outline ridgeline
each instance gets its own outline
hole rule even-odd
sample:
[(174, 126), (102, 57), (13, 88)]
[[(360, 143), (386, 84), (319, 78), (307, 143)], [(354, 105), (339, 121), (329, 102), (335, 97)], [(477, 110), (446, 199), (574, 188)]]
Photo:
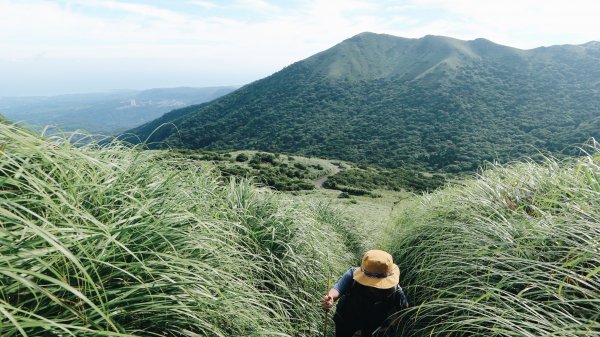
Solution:
[(274, 74), (209, 103), (173, 111), (152, 122), (132, 130), (126, 139), (133, 142), (148, 140), (156, 147), (168, 146), (192, 149), (250, 149), (274, 152), (285, 152), (387, 166), (432, 171), (456, 172), (473, 171), (485, 161), (505, 162), (525, 156), (536, 157), (542, 151), (557, 154), (575, 154), (574, 146), (584, 143), (591, 137), (600, 138), (600, 42), (521, 50), (500, 45), (484, 39), (465, 41), (439, 36), (428, 36), (418, 39), (407, 39), (393, 36), (363, 33), (302, 61), (297, 62)]
[(117, 135), (129, 129), (151, 121), (176, 108), (207, 102), (234, 91), (236, 87), (208, 87), (200, 88), (180, 87), (178, 88), (156, 88), (142, 91), (126, 90), (100, 93), (72, 94), (53, 96), (11, 97), (0, 97), (0, 114), (13, 121), (24, 123), (38, 130), (42, 130), (47, 126), (46, 134), (50, 133), (71, 132), (77, 130), (85, 130), (91, 133), (98, 134)]

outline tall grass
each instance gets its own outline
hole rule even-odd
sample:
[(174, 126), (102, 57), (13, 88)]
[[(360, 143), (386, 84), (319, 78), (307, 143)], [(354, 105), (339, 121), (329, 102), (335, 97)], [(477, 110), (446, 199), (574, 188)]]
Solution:
[(319, 333), (322, 316), (317, 304), (324, 290), (328, 271), (343, 272), (352, 256), (343, 243), (344, 237), (336, 231), (338, 225), (325, 209), (295, 204), (281, 196), (257, 188), (248, 180), (224, 182), (207, 167), (200, 167), (181, 159), (164, 159), (159, 152), (131, 149), (114, 145), (98, 149), (92, 144), (76, 148), (65, 141), (47, 141), (19, 128), (0, 123), (0, 336), (311, 336)]
[(596, 143), (589, 154), (576, 161), (560, 162), (550, 159), (543, 164), (525, 163), (491, 167), (474, 180), (426, 196), (404, 211), (393, 234), (391, 249), (401, 268), (401, 281), (406, 287), (415, 306), (401, 315), (397, 322), (399, 335), (424, 336), (600, 336), (600, 150)]

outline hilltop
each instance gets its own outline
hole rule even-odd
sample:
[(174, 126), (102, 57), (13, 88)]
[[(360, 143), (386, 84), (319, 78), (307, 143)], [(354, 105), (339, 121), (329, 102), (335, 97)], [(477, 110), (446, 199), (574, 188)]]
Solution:
[[(524, 50), (503, 46), (484, 39), (466, 41), (439, 36), (410, 39), (380, 34), (362, 33), (210, 103), (176, 110), (131, 131), (138, 139), (153, 142), (155, 147), (170, 146), (193, 149), (250, 149), (274, 152), (288, 152), (396, 167), (401, 166), (424, 170), (454, 172), (474, 170), (484, 161), (506, 161), (542, 151), (565, 152), (593, 137), (600, 137), (600, 47), (598, 43), (546, 47)], [(157, 130), (164, 123), (171, 123)]]

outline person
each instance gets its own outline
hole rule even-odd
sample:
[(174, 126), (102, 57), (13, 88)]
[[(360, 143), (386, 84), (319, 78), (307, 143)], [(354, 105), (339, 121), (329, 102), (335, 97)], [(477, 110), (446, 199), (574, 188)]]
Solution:
[(336, 327), (336, 337), (351, 337), (360, 330), (362, 337), (373, 336), (375, 331), (380, 331), (385, 329), (387, 318), (392, 314), (408, 306), (408, 300), (399, 284), (400, 271), (397, 265), (393, 263), (392, 255), (382, 250), (369, 250), (364, 254), (360, 267), (351, 267), (328, 292), (321, 300), (321, 308), (326, 311), (331, 309), (335, 301), (339, 299), (333, 319)]

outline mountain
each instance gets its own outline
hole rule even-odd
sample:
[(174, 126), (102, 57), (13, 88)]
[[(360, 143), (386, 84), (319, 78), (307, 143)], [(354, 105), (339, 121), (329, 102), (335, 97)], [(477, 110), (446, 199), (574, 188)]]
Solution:
[(255, 149), (273, 152), (292, 152), (395, 167), (399, 166), (449, 172), (474, 170), (485, 160), (507, 161), (525, 155), (535, 155), (542, 151), (571, 152), (591, 137), (600, 137), (600, 42), (591, 42), (581, 45), (565, 45), (523, 50), (500, 45), (485, 39), (466, 41), (439, 36), (410, 39), (371, 33), (362, 33), (316, 55), (295, 63), (268, 77), (245, 86), (235, 92), (207, 104), (172, 111), (158, 119), (130, 131), (156, 147), (169, 146), (198, 149)]
[(42, 97), (0, 97), (0, 113), (10, 120), (24, 122), (38, 129), (48, 125), (63, 131), (73, 131), (77, 129), (82, 129), (95, 133), (117, 134), (126, 130), (143, 124), (159, 117), (163, 114), (176, 108), (209, 101), (233, 91), (236, 87), (213, 87), (197, 88), (182, 87), (178, 88), (168, 88), (152, 89), (141, 91), (121, 91), (105, 93), (77, 94)]

